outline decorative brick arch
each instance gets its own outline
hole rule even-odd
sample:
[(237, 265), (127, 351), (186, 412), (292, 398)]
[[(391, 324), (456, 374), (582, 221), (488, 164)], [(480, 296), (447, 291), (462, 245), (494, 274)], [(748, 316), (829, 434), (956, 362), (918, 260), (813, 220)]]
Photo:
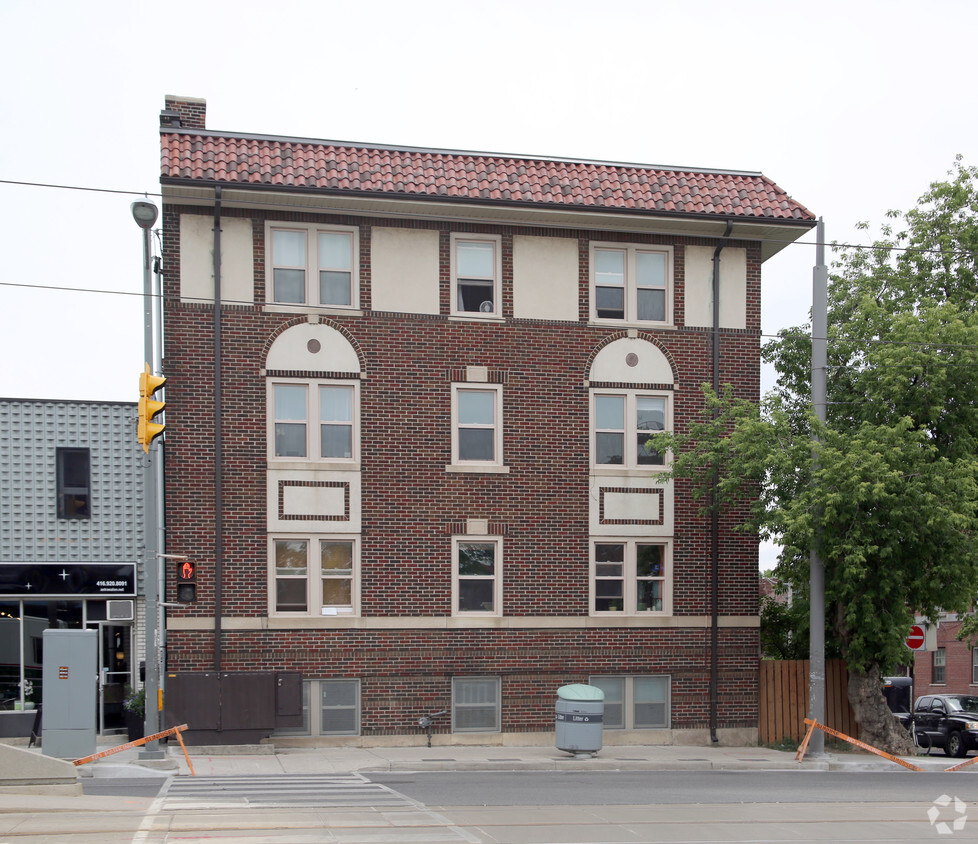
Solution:
[(679, 379), (676, 361), (672, 353), (655, 337), (646, 333), (639, 332), (635, 338), (630, 338), (627, 330), (621, 330), (605, 337), (593, 349), (586, 362), (583, 375), (585, 381), (590, 381), (593, 365), (599, 353), (610, 345), (623, 339), (636, 339), (641, 340), (649, 344), (662, 354), (672, 371), (673, 383), (677, 383)]
[[(298, 316), (284, 323), (268, 336), (262, 349), (261, 356), (261, 367), (267, 370), (267, 362), (269, 354), (276, 341), (291, 329), (311, 324), (306, 316)], [(365, 355), (355, 337), (341, 325), (328, 319), (323, 319), (314, 325), (322, 325), (334, 330), (342, 336), (350, 346), (358, 360), (358, 368), (361, 375), (365, 370)]]

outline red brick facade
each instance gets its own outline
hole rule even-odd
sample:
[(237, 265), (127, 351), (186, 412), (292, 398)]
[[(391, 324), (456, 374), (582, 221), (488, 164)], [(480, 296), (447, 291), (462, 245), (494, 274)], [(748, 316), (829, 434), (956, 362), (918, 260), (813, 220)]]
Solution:
[[(928, 694), (949, 693), (963, 693), (974, 694), (978, 688), (978, 671), (975, 667), (973, 650), (966, 641), (958, 641), (956, 637), (961, 627), (961, 622), (956, 620), (950, 621), (941, 619), (937, 629), (936, 647), (943, 650), (943, 682), (940, 681), (940, 656), (934, 651), (919, 651), (914, 653), (913, 672), (915, 697)], [(935, 681), (935, 658), (938, 662), (938, 677)]]
[[(552, 731), (555, 690), (593, 675), (668, 676), (671, 727), (674, 731), (709, 727), (711, 533), (685, 482), (676, 484), (671, 574), (673, 593), (671, 622), (652, 626), (633, 618), (624, 623), (594, 618), (589, 605), (589, 395), (588, 372), (597, 352), (630, 331), (589, 322), (589, 241), (667, 244), (673, 248), (674, 327), (630, 332), (660, 350), (673, 369), (674, 383), (654, 386), (673, 392), (673, 426), (681, 431), (702, 408), (701, 384), (712, 381), (711, 330), (685, 326), (684, 259), (688, 246), (716, 247), (717, 238), (407, 218), (282, 210), (256, 192), (254, 206), (222, 209), (223, 219), (244, 218), (253, 224), (254, 304), (227, 302), (222, 309), (223, 556), (221, 666), (223, 670), (299, 669), (307, 679), (349, 678), (360, 680), (360, 735), (416, 734), (419, 715), (452, 706), (452, 677), (490, 676), (501, 680), (501, 733)], [(266, 382), (269, 376), (326, 377), (329, 372), (268, 372), (265, 359), (273, 341), (288, 328), (308, 323), (307, 313), (276, 313), (266, 307), (266, 220), (356, 226), (359, 233), (358, 310), (322, 313), (317, 321), (341, 333), (360, 357), (359, 406), (361, 469), (359, 623), (331, 626), (327, 618), (293, 626), (268, 624), (270, 582), (267, 517), (268, 415)], [(167, 550), (198, 559), (198, 602), (171, 613), (167, 647), (168, 670), (213, 670), (215, 587), (210, 561), (215, 546), (213, 305), (181, 300), (181, 214), (211, 218), (212, 209), (164, 198)], [(724, 512), (719, 535), (718, 728), (757, 728), (757, 541), (732, 530), (745, 512)], [(408, 314), (372, 310), (371, 235), (376, 226), (435, 230), (440, 236), (440, 314)], [(575, 322), (514, 318), (512, 238), (523, 235), (577, 239), (579, 247), (579, 320)], [(502, 384), (506, 474), (451, 473), (451, 385), (471, 366), (487, 368), (489, 383)], [(452, 542), (470, 518), (484, 520), (503, 543), (502, 623), (468, 626), (452, 615)], [(450, 234), (461, 230), (501, 236), (501, 320), (490, 322), (451, 319)], [(761, 249), (755, 241), (733, 240), (727, 246), (746, 250), (746, 328), (721, 331), (721, 378), (743, 398), (758, 399)], [(575, 624), (563, 627), (549, 620), (570, 618)]]

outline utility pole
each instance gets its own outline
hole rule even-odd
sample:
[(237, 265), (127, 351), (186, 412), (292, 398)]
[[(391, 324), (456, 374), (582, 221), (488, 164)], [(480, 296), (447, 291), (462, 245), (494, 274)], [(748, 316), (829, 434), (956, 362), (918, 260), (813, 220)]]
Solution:
[[(160, 732), (159, 692), (160, 686), (160, 636), (159, 551), (159, 509), (161, 504), (162, 450), (158, 439), (153, 445), (151, 433), (147, 433), (143, 436), (145, 453), (143, 461), (144, 513), (143, 523), (144, 533), (143, 549), (145, 608), (145, 701), (144, 724), (145, 736)], [(144, 367), (158, 369), (159, 362), (154, 351), (152, 266), (151, 261), (151, 229), (158, 216), (157, 206), (145, 201), (136, 201), (131, 206), (132, 216), (143, 233)], [(143, 746), (139, 754), (140, 759), (161, 759), (165, 756), (157, 740)], [(144, 420), (148, 424), (151, 419), (151, 414)], [(147, 372), (147, 383), (153, 387)]]
[[(821, 532), (817, 527), (810, 555), (810, 632), (809, 717), (821, 723), (825, 724), (825, 634), (824, 563), (820, 556)], [(824, 424), (826, 420), (827, 386), (827, 270), (825, 263), (824, 222), (820, 217), (817, 223), (816, 261), (813, 271), (812, 343), (812, 402), (817, 419)], [(824, 732), (814, 729), (808, 748), (810, 754), (824, 754)], [(813, 470), (817, 468), (816, 456), (813, 450)]]

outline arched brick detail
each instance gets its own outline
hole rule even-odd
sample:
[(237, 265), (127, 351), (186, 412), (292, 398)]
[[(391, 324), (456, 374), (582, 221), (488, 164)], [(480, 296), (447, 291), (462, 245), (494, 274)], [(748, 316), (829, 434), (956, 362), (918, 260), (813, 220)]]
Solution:
[[(291, 328), (308, 323), (308, 318), (304, 316), (298, 316), (283, 323), (267, 337), (261, 353), (261, 368), (265, 370), (269, 352), (277, 339)], [(318, 324), (325, 325), (335, 330), (344, 337), (354, 350), (359, 362), (359, 369), (362, 374), (366, 370), (365, 356), (361, 347), (354, 336), (340, 324), (328, 319), (321, 319)]]
[[(605, 337), (593, 348), (585, 363), (583, 377), (584, 381), (590, 380), (590, 375), (594, 361), (600, 351), (618, 340), (628, 338), (628, 331), (623, 329)], [(639, 332), (636, 339), (647, 341), (663, 354), (672, 370), (674, 383), (678, 383), (679, 379), (677, 364), (675, 358), (668, 348), (663, 345), (655, 336), (644, 332)]]

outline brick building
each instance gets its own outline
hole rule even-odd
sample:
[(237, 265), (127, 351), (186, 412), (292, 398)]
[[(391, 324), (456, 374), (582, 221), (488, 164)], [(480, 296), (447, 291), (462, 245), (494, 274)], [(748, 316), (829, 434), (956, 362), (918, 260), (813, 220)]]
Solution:
[(203, 100), (173, 97), (161, 115), (167, 400), (167, 548), (198, 559), (198, 602), (168, 615), (168, 668), (172, 671), (298, 668), (306, 679), (305, 735), (417, 740), (419, 716), (445, 710), (435, 725), (441, 741), (518, 742), (520, 734), (552, 730), (556, 688), (588, 681), (606, 690), (605, 743), (749, 740), (757, 735), (757, 542), (732, 530), (744, 513), (724, 512), (714, 527), (691, 500), (687, 485), (661, 483), (662, 457), (646, 446), (647, 431), (683, 427), (702, 407), (701, 383), (730, 383), (742, 398), (758, 398), (761, 264), (815, 225), (812, 215), (762, 175), (320, 141), (207, 130)]
[[(974, 694), (978, 688), (978, 648), (972, 648), (968, 642), (956, 639), (962, 624), (959, 615), (952, 613), (942, 613), (937, 624), (935, 650), (915, 652), (913, 666), (914, 690), (915, 696), (944, 693), (959, 693)], [(926, 623), (924, 619), (917, 619), (921, 623)]]

